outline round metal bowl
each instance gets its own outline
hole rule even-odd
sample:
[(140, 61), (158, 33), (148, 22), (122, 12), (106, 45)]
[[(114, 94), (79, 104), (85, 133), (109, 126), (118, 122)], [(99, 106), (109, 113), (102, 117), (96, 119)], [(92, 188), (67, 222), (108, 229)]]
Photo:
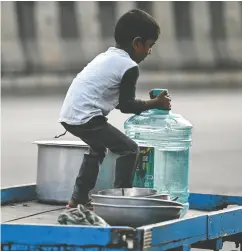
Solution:
[(175, 202), (174, 201), (157, 199), (144, 197), (136, 197), (116, 196), (112, 196), (100, 195), (96, 194), (98, 195), (92, 195), (93, 202), (96, 203), (106, 204), (113, 205), (132, 206), (183, 206), (181, 203)]
[(98, 203), (92, 203), (94, 207), (94, 211), (101, 217), (109, 224), (113, 226), (128, 226), (136, 228), (142, 226), (146, 225), (153, 224), (169, 220), (177, 219), (180, 217), (183, 207), (181, 206), (130, 206), (110, 205)]
[(158, 199), (165, 200), (171, 200), (171, 199), (169, 194), (157, 194), (153, 195), (145, 196), (148, 198)]
[(116, 189), (110, 189), (102, 190), (98, 192), (98, 195), (117, 196), (121, 196), (138, 197), (145, 197), (157, 194), (157, 192), (155, 189), (145, 188), (118, 188)]

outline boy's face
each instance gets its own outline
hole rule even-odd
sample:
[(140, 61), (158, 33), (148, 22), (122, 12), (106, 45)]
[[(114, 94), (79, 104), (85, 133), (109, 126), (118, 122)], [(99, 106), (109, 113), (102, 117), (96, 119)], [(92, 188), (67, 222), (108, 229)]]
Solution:
[(152, 50), (152, 46), (155, 44), (155, 40), (149, 39), (144, 42), (139, 38), (135, 38), (137, 39), (134, 39), (132, 44), (133, 48), (133, 55), (132, 59), (137, 63), (139, 63), (144, 60), (147, 56), (151, 54)]

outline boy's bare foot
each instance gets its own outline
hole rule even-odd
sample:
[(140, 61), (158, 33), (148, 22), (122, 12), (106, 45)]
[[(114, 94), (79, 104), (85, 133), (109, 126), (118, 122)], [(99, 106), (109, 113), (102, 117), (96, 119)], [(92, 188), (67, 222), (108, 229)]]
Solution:
[(66, 206), (67, 209), (74, 208), (76, 208), (78, 204), (79, 203), (77, 203), (72, 199), (71, 198)]
[(81, 204), (87, 208), (87, 209), (92, 210), (93, 210), (93, 207), (91, 203), (92, 201), (92, 199), (89, 199), (87, 202), (83, 203), (79, 203), (76, 201), (72, 199), (69, 200), (71, 201), (69, 201), (67, 206), (66, 204), (66, 209), (77, 208), (78, 204)]

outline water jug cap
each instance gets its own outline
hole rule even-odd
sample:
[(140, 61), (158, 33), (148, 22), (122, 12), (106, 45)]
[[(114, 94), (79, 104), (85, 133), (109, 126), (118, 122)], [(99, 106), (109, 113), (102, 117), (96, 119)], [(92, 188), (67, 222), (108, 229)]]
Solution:
[(162, 92), (165, 91), (167, 91), (168, 94), (168, 90), (166, 89), (152, 89), (151, 92), (152, 98), (154, 98)]
[[(151, 98), (154, 98), (162, 92), (165, 91), (167, 91), (168, 94), (168, 90), (166, 89), (160, 89), (156, 88), (158, 89), (152, 89), (150, 93)], [(153, 109), (155, 112), (165, 114), (169, 114), (169, 110), (163, 110), (157, 109)]]

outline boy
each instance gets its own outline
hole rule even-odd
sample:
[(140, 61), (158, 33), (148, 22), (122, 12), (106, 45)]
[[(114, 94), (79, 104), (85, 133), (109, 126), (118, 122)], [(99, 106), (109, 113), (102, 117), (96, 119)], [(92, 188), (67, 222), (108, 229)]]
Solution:
[(116, 162), (115, 177), (114, 188), (128, 188), (132, 187), (132, 181), (134, 172), (139, 154), (139, 148), (137, 144), (124, 134), (107, 122), (106, 115), (115, 108), (119, 109), (123, 113), (128, 113), (139, 114), (145, 110), (154, 109), (171, 109), (170, 98), (165, 91), (155, 98), (145, 101), (135, 99), (135, 88), (139, 73), (138, 64), (145, 59), (147, 55), (151, 54), (152, 47), (160, 35), (160, 27), (150, 15), (143, 11), (136, 9), (124, 14), (117, 23), (115, 29), (115, 35), (116, 47), (111, 47), (105, 52), (100, 54), (89, 63), (76, 77), (73, 81), (66, 95), (61, 111), (59, 121), (67, 131), (79, 138), (89, 145), (89, 152), (85, 155), (78, 175), (76, 179), (72, 196), (67, 207), (72, 208), (77, 206), (77, 204), (90, 205), (89, 193), (94, 187), (98, 176), (99, 168), (102, 163), (106, 153), (107, 148), (114, 153), (119, 155)]

